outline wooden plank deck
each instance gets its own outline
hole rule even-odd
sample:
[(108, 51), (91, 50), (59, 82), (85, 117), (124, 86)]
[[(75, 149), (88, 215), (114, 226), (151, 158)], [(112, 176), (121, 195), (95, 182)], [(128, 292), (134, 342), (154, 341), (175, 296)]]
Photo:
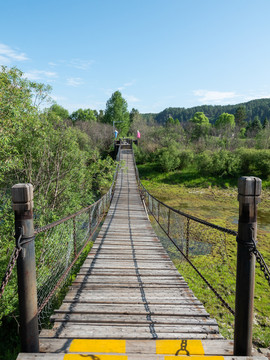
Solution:
[[(203, 306), (194, 295), (183, 278), (176, 269), (155, 234), (149, 221), (140, 197), (135, 178), (135, 173), (131, 150), (122, 150), (122, 158), (125, 164), (118, 176), (114, 197), (104, 223), (92, 249), (59, 309), (53, 314), (54, 325), (52, 330), (43, 330), (40, 335), (41, 351), (47, 354), (20, 354), (17, 360), (46, 359), (78, 359), (82, 357), (92, 359), (170, 359), (170, 355), (175, 355), (177, 349), (185, 348), (178, 355), (224, 355), (231, 359), (232, 351), (232, 342), (223, 340), (215, 320), (210, 318)], [(161, 339), (167, 341), (164, 352), (159, 352)], [(108, 345), (108, 341), (115, 342), (116, 346)], [(122, 348), (118, 348), (119, 343), (126, 345)], [(169, 344), (174, 340), (172, 350)]]

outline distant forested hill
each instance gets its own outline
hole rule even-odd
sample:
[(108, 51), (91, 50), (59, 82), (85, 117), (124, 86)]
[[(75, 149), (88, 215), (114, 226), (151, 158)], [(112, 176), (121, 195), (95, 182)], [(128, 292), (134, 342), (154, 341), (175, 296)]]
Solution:
[(161, 112), (157, 114), (142, 114), (143, 118), (147, 120), (153, 119), (159, 123), (163, 124), (170, 117), (177, 119), (181, 122), (188, 121), (197, 112), (203, 112), (209, 118), (210, 122), (214, 123), (217, 119), (220, 114), (225, 113), (235, 114), (236, 110), (241, 106), (244, 106), (246, 111), (247, 116), (246, 121), (253, 121), (255, 116), (258, 116), (262, 123), (265, 119), (265, 118), (270, 119), (270, 99), (266, 98), (264, 99), (260, 99), (234, 105), (227, 105), (223, 106), (219, 105), (206, 105), (198, 106), (190, 108), (167, 108)]

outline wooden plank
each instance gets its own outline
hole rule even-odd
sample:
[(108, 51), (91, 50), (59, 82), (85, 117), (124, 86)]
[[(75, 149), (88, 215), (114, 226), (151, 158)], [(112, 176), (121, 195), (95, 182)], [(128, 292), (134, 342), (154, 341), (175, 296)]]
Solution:
[(110, 324), (115, 323), (122, 324), (120, 323), (141, 324), (148, 324), (152, 322), (156, 324), (164, 324), (199, 325), (217, 325), (216, 321), (208, 317), (188, 317), (172, 315), (171, 316), (157, 315), (151, 315), (150, 318), (145, 315), (111, 314), (87, 314), (68, 312), (70, 313), (57, 313), (51, 317), (51, 320), (67, 322), (80, 323), (86, 323), (90, 324), (97, 323), (106, 323)]
[[(129, 354), (128, 357), (126, 355), (104, 354), (96, 354), (98, 355), (92, 354), (88, 356), (84, 354), (83, 358), (86, 360), (90, 360), (94, 358), (97, 358), (101, 360), (143, 360), (141, 359), (148, 360), (170, 360), (174, 359), (174, 356), (150, 354), (141, 354), (143, 353), (135, 354)], [(54, 353), (48, 354), (50, 353), (44, 354), (32, 354), (22, 353), (18, 356), (17, 360), (47, 360), (45, 359), (52, 360), (79, 360), (80, 356), (76, 358), (71, 354), (62, 354)], [(251, 360), (250, 357), (244, 356), (243, 357), (237, 356), (223, 356), (216, 357), (218, 356), (207, 357), (196, 357), (196, 360)], [(268, 360), (268, 358), (261, 356), (255, 356), (251, 359), (258, 360)], [(182, 356), (183, 360), (188, 360), (188, 357)]]
[[(119, 314), (140, 315), (145, 315), (147, 312), (143, 303), (139, 304), (109, 304), (70, 302), (64, 302), (59, 309), (60, 310), (55, 310), (55, 313), (60, 312), (69, 312), (72, 310), (73, 313), (98, 314)], [(194, 306), (190, 308), (184, 305), (178, 305), (176, 306), (160, 304), (148, 304), (152, 315), (173, 315), (188, 317), (190, 316), (195, 317), (209, 316), (208, 312), (201, 306)]]
[[(128, 324), (123, 323), (119, 325), (117, 324), (106, 324), (101, 323), (97, 324), (79, 323), (74, 323), (69, 321), (62, 323), (55, 322), (54, 330), (55, 334), (61, 333), (62, 337), (69, 332), (78, 334), (80, 332), (84, 333), (84, 338), (88, 338), (92, 336), (92, 333), (95, 333), (95, 338), (102, 336), (102, 332), (106, 334), (111, 333), (111, 335), (115, 334), (115, 332), (124, 334), (125, 332), (131, 334), (135, 332), (142, 335), (149, 334), (149, 328), (149, 324)], [(181, 326), (173, 324), (153, 324), (153, 332), (160, 333), (175, 333), (179, 332), (188, 334), (218, 334), (218, 329), (217, 325), (189, 325), (181, 324)], [(73, 337), (79, 336), (74, 334)], [(150, 334), (154, 339), (153, 334)]]
[[(122, 339), (154, 339), (156, 335), (151, 333), (148, 325), (143, 329), (137, 327), (110, 326), (99, 326), (88, 328), (82, 326), (78, 326), (78, 328), (72, 328), (65, 329), (64, 327), (59, 329), (59, 331), (51, 329), (52, 330), (42, 330), (41, 337), (53, 337), (69, 339), (80, 338), (85, 339), (89, 338), (93, 338)], [(222, 339), (221, 335), (215, 333), (203, 332), (181, 332), (181, 327), (174, 328), (170, 328), (167, 326), (162, 328), (157, 329), (158, 333), (158, 337), (161, 339)]]
[[(204, 351), (204, 355), (219, 355), (224, 356), (233, 355), (233, 341), (220, 339), (216, 340), (203, 340), (201, 341)], [(41, 338), (40, 341), (40, 350), (43, 354), (45, 352), (54, 353), (65, 353), (69, 352), (70, 344), (71, 346), (72, 339)], [(156, 341), (150, 340), (142, 340), (138, 341), (134, 340), (126, 340), (126, 354), (142, 354), (147, 355), (156, 353)], [(140, 360), (144, 359), (143, 356)]]

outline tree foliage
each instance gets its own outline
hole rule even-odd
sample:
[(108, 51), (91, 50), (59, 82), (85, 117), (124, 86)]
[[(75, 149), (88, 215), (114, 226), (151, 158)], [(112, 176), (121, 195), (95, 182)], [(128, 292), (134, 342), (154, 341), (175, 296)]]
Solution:
[(240, 105), (236, 110), (235, 115), (235, 121), (236, 125), (240, 128), (243, 128), (245, 125), (245, 121), (247, 117), (245, 106)]
[(230, 130), (234, 129), (235, 125), (235, 119), (234, 115), (226, 113), (222, 113), (218, 118), (215, 124), (215, 126), (219, 129), (226, 129)]
[(94, 111), (90, 109), (79, 109), (75, 111), (70, 115), (70, 118), (73, 122), (74, 123), (78, 121), (84, 121), (93, 122), (97, 121), (97, 118)]
[[(1, 218), (0, 235), (0, 272), (3, 277), (10, 256), (15, 244), (13, 234), (14, 230), (13, 217), (10, 201), (10, 187), (17, 183), (32, 183), (34, 187), (36, 226), (41, 226), (74, 212), (90, 204), (103, 194), (110, 185), (112, 180), (114, 165), (114, 161), (108, 155), (111, 143), (112, 127), (101, 123), (100, 128), (95, 130), (97, 134), (94, 139), (85, 131), (67, 121), (68, 111), (56, 104), (43, 111), (35, 104), (42, 105), (41, 100), (46, 101), (49, 89), (45, 86), (31, 82), (24, 78), (22, 72), (15, 68), (9, 69), (3, 67), (0, 76), (0, 214)], [(0, 304), (0, 324), (3, 316), (15, 322), (13, 316), (16, 312), (15, 282), (13, 279)], [(102, 138), (97, 140), (98, 133), (102, 131), (109, 126), (109, 135), (102, 134)], [(95, 132), (92, 128), (91, 134)], [(110, 142), (106, 140), (107, 135)], [(81, 123), (93, 124), (88, 122)]]
[(196, 112), (192, 118), (189, 121), (191, 125), (191, 137), (193, 140), (201, 137), (205, 137), (209, 132), (210, 126), (209, 120), (205, 115), (203, 112)]
[(48, 116), (53, 118), (53, 117), (57, 116), (59, 119), (66, 120), (69, 118), (69, 114), (68, 110), (67, 110), (61, 106), (57, 104), (53, 104), (48, 110)]
[(120, 136), (126, 136), (128, 132), (129, 128), (129, 113), (127, 108), (128, 106), (126, 101), (122, 96), (121, 92), (117, 91), (112, 94), (111, 98), (107, 101), (106, 106), (106, 108), (104, 118), (104, 122), (112, 125), (115, 124), (115, 126), (118, 130)]
[(259, 99), (250, 101), (245, 103), (233, 105), (206, 105), (198, 106), (190, 108), (172, 107), (166, 108), (161, 112), (157, 114), (152, 113), (148, 114), (142, 114), (142, 115), (146, 122), (150, 119), (154, 119), (158, 123), (164, 125), (169, 116), (176, 118), (182, 123), (186, 122), (193, 117), (196, 112), (203, 112), (208, 117), (210, 122), (213, 124), (223, 112), (235, 115), (237, 110), (240, 106), (244, 106), (246, 114), (245, 122), (252, 121), (256, 115), (262, 121), (266, 118), (270, 119), (270, 99), (266, 98), (267, 99)]

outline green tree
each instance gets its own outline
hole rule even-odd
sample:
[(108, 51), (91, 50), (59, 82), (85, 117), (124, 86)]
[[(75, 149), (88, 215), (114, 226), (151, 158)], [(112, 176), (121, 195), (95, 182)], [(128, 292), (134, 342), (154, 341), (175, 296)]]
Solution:
[(191, 138), (194, 140), (198, 139), (198, 138), (207, 136), (209, 132), (211, 125), (209, 122), (209, 120), (203, 112), (196, 112), (192, 118), (189, 121), (191, 125)]
[(67, 120), (69, 118), (69, 114), (68, 110), (61, 106), (57, 104), (54, 104), (49, 108), (48, 113), (49, 116), (53, 116), (57, 115), (60, 119), (65, 120)]
[(260, 121), (258, 116), (255, 116), (252, 122), (249, 122), (246, 128), (247, 132), (247, 136), (250, 137), (255, 137), (263, 128), (263, 126)]
[(263, 124), (262, 124), (264, 129), (269, 127), (270, 123), (268, 119), (267, 120), (266, 116), (263, 122)]
[(103, 110), (99, 110), (99, 113), (97, 110), (93, 110), (94, 114), (94, 115), (96, 118), (97, 122), (103, 122), (104, 115), (104, 111)]
[(263, 127), (260, 120), (258, 116), (255, 116), (253, 121), (252, 124), (252, 128), (257, 134), (261, 129), (262, 131), (262, 127)]
[(96, 118), (95, 113), (93, 110), (89, 109), (81, 109), (81, 108), (77, 110), (70, 115), (70, 118), (73, 122), (74, 123), (78, 121), (87, 121), (91, 122), (93, 121), (97, 121), (97, 116)]
[(239, 129), (243, 128), (245, 125), (245, 121), (247, 117), (246, 110), (247, 109), (243, 106), (239, 106), (236, 110), (235, 115), (235, 121), (236, 125), (238, 128)]
[(138, 110), (134, 108), (133, 107), (130, 113), (130, 121), (131, 125), (132, 123), (137, 121), (139, 120), (141, 116)]
[(207, 125), (208, 127), (209, 123), (209, 120), (203, 112), (196, 112), (192, 118), (190, 120), (192, 123), (200, 125)]
[(226, 113), (224, 113), (220, 115), (215, 123), (215, 127), (219, 129), (223, 129), (230, 130), (234, 129), (235, 125), (235, 119), (234, 115)]
[(106, 108), (104, 118), (104, 122), (112, 125), (115, 124), (115, 126), (118, 130), (120, 136), (126, 136), (128, 132), (129, 128), (129, 117), (128, 106), (126, 101), (122, 96), (121, 92), (117, 91), (112, 94), (111, 98), (107, 101), (106, 106)]

